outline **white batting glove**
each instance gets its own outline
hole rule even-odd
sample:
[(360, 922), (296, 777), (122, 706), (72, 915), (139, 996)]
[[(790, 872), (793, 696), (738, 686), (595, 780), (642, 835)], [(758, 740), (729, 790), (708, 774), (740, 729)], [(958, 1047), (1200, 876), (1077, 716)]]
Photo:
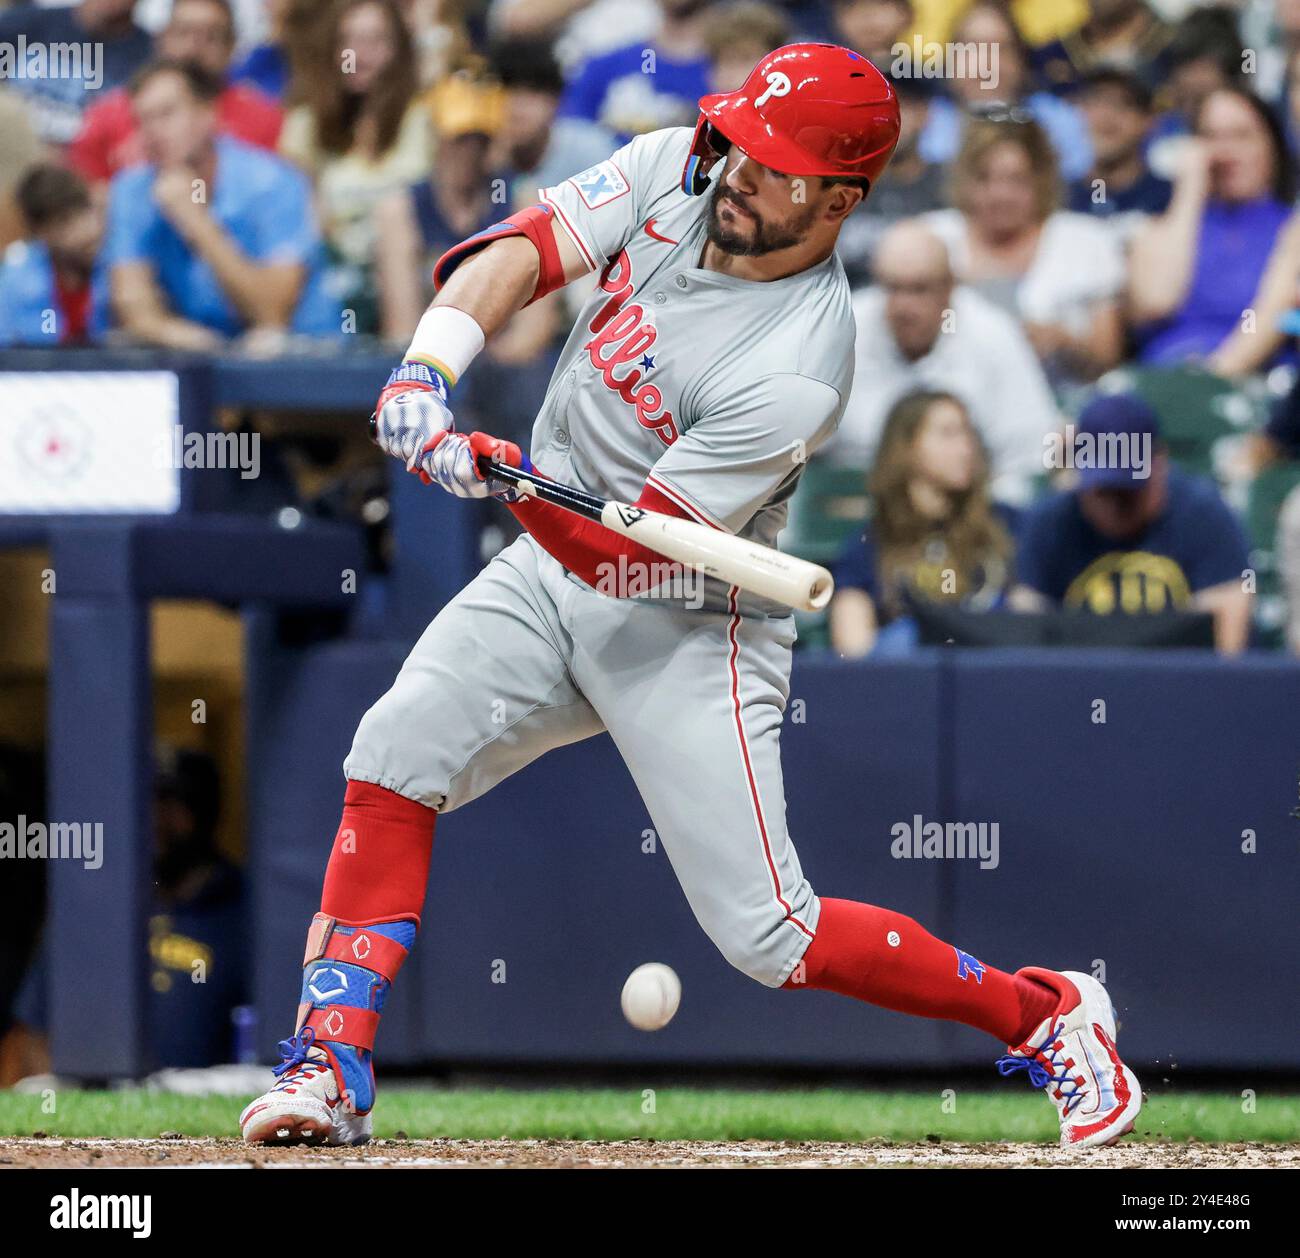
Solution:
[(453, 495), (462, 498), (485, 498), (494, 492), (476, 470), (476, 454), (467, 435), (448, 431), (433, 448), (420, 456), (419, 468), (431, 481)]
[(456, 496), (468, 498), (499, 497), (509, 502), (516, 502), (516, 492), (511, 484), (489, 474), (485, 477), (480, 468), (480, 461), (487, 459), (532, 475), (536, 470), (517, 444), (477, 431), (470, 434), (450, 433), (437, 439), (435, 446), (421, 455), (419, 465), (421, 475)]
[(419, 472), (422, 453), (441, 434), (454, 432), (454, 419), (446, 403), (445, 382), (421, 362), (407, 362), (393, 372), (378, 401), (371, 423), (371, 437), (385, 452), (403, 461), (408, 471)]

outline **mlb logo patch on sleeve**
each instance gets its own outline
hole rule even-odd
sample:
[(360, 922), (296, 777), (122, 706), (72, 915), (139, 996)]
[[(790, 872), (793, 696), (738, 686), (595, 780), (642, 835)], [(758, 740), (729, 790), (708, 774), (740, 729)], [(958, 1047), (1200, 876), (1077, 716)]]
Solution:
[(569, 181), (578, 191), (588, 209), (595, 210), (628, 192), (630, 185), (622, 173), (611, 160), (606, 160), (572, 177)]

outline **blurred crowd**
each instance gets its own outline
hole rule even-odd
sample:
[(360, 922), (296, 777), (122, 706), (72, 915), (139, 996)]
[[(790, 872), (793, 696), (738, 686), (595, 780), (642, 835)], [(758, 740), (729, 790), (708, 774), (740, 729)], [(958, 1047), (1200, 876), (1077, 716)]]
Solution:
[[(702, 93), (735, 88), (762, 54), (793, 39), (830, 39), (862, 52), (895, 80), (904, 127), (894, 162), (840, 236), (857, 319), (857, 378), (840, 430), (817, 459), (818, 472), (859, 478), (870, 519), (836, 539), (838, 594), (826, 633), (844, 655), (891, 649), (916, 640), (908, 600), (920, 597), (993, 610), (1206, 611), (1221, 651), (1284, 639), (1300, 652), (1300, 473), (1300, 403), (1292, 397), (1300, 300), (1300, 228), (1294, 189), (1300, 130), (1300, 0), (1160, 0), (139, 0), (86, 0), (60, 9), (16, 4), (0, 10), (0, 46), (93, 42), (104, 54), (82, 76), (0, 75), (0, 345), (145, 345), (204, 351), (275, 354), (303, 340), (404, 346), (430, 297), (431, 262), (451, 245), (536, 199), (537, 191), (597, 162), (636, 133), (694, 122)], [(523, 310), (487, 349), (500, 366), (547, 364), (569, 327), (570, 299), (560, 292)], [(1141, 468), (1069, 468), (1076, 443), (1111, 437), (1152, 452)], [(1184, 428), (1198, 398), (1230, 427), (1201, 462)]]

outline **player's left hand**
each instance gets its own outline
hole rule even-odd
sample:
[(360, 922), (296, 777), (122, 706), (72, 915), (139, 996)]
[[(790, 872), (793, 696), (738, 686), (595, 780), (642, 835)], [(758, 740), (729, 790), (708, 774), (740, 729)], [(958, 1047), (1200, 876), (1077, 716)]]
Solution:
[(417, 474), (427, 483), (429, 478), (420, 468), (420, 459), (448, 432), (454, 430), (454, 419), (447, 405), (445, 386), (426, 365), (418, 363), (404, 363), (392, 375), (380, 396), (370, 420), (370, 436), (381, 449), (404, 462), (408, 471)]
[(456, 497), (477, 498), (512, 494), (511, 487), (485, 477), (479, 469), (478, 460), (483, 456), (510, 466), (532, 471), (532, 466), (517, 444), (499, 439), (481, 432), (466, 434), (446, 432), (425, 447), (416, 465), (433, 482)]

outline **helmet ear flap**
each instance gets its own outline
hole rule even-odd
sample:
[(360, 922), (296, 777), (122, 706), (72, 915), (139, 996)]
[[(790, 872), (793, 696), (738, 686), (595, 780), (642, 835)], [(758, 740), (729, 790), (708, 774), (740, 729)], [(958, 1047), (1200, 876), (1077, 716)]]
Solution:
[(709, 185), (709, 176), (714, 165), (728, 153), (732, 142), (701, 115), (683, 172), (682, 189), (690, 195), (702, 195)]

